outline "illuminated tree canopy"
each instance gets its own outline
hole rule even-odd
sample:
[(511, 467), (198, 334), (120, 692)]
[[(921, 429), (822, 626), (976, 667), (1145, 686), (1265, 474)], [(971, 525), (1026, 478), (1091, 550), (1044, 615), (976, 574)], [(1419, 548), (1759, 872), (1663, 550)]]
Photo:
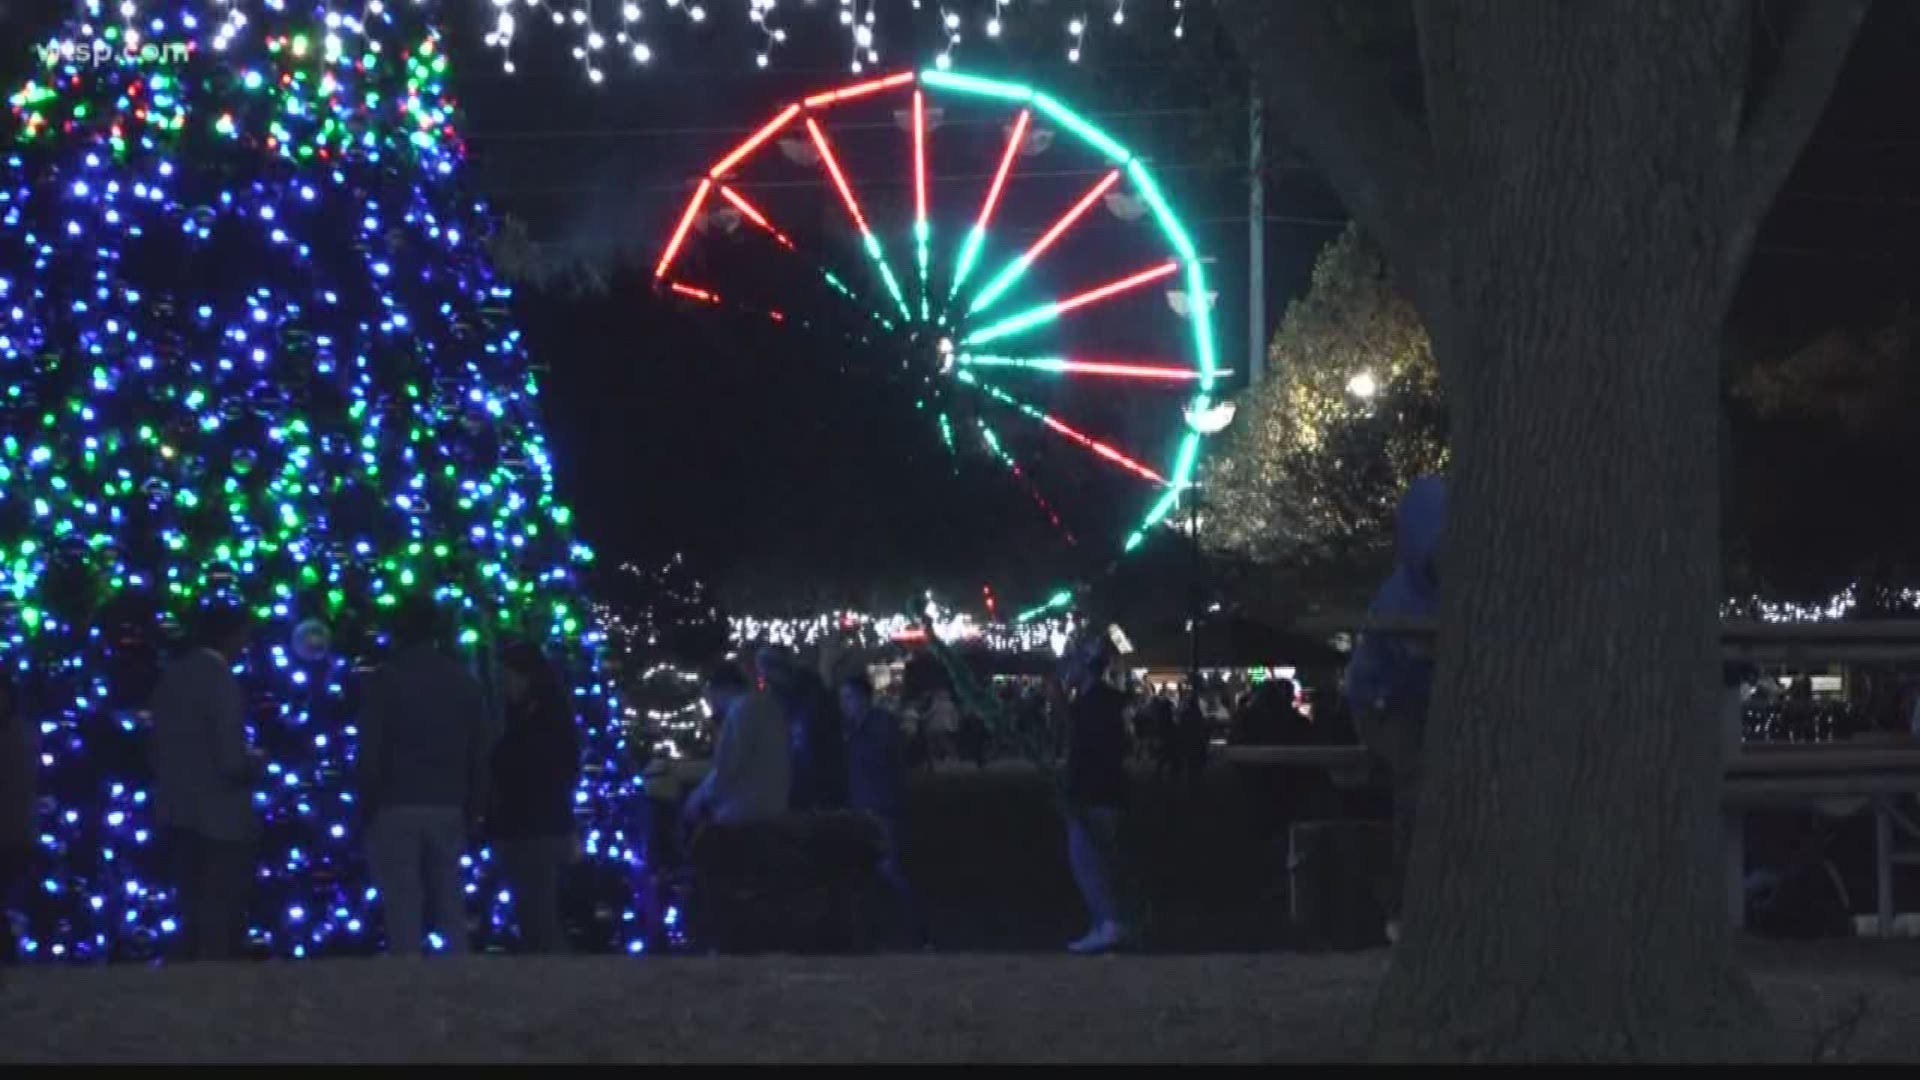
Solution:
[(1211, 548), (1260, 563), (1324, 566), (1330, 562), (1365, 563), (1391, 548), (1394, 506), (1412, 477), (1442, 468), (1446, 461), (1446, 415), (1429, 339), (1413, 306), (1395, 289), (1379, 251), (1351, 226), (1321, 251), (1307, 292), (1290, 305), (1269, 349), (1269, 377), (1241, 400), (1239, 415), (1202, 471), (1208, 520), (1202, 535)]

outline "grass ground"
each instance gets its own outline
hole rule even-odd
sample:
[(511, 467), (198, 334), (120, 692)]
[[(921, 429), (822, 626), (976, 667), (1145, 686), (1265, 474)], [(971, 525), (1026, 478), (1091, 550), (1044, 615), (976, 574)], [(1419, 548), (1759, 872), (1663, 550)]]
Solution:
[[(1363, 1046), (1369, 1003), (1387, 957), (1371, 953), (1113, 957), (922, 955), (845, 958), (351, 960), (316, 963), (263, 963), (171, 968), (41, 969), (11, 975), (0, 991), (0, 1062), (626, 1062), (681, 1061), (914, 1062), (1261, 1062), (1353, 1059)], [(1757, 952), (1753, 960), (1763, 993), (1810, 1059), (1819, 1045), (1830, 1060), (1920, 1060), (1920, 957), (1911, 949), (1862, 951), (1845, 947)]]
[[(1253, 791), (1225, 769), (1194, 795), (1146, 779), (1135, 808), (1134, 845), (1156, 913), (1149, 954), (1084, 959), (1060, 955), (1059, 944), (1084, 928), (1046, 790), (1031, 771), (1009, 763), (980, 774), (969, 767), (945, 770), (914, 784), (912, 868), (943, 952), (851, 958), (594, 958), (258, 963), (176, 968), (34, 969), (6, 973), (0, 989), (0, 1061), (538, 1062), (543, 1061), (1285, 1061), (1350, 1059), (1359, 1053), (1386, 952), (1317, 953), (1288, 950), (1281, 879)], [(1838, 942), (1804, 946), (1752, 945), (1748, 960), (1774, 1012), (1812, 1056), (1874, 1061), (1920, 1059), (1920, 945)]]
[[(971, 766), (948, 766), (914, 783), (909, 804), (907, 864), (942, 950), (1053, 951), (1086, 930), (1087, 917), (1068, 871), (1062, 827), (1049, 789), (1031, 768), (1016, 762), (998, 762), (982, 772)], [(1255, 799), (1228, 769), (1216, 769), (1197, 792), (1144, 772), (1137, 777), (1126, 843), (1153, 912), (1150, 946), (1154, 951), (1186, 953), (1265, 950), (1289, 944), (1281, 852), (1263, 828)]]

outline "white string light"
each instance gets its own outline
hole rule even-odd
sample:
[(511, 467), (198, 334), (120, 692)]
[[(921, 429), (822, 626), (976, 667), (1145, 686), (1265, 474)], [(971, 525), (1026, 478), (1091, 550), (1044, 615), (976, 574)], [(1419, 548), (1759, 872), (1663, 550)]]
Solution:
[[(1754, 617), (1767, 622), (1815, 622), (1841, 620), (1850, 617), (1861, 604), (1858, 585), (1850, 585), (1827, 600), (1808, 603), (1770, 601), (1757, 596), (1727, 602), (1723, 605), (1722, 616), (1727, 618)], [(1920, 609), (1920, 589), (1904, 588), (1881, 597), (1875, 608)]]
[[(517, 47), (526, 36), (549, 28), (569, 39), (565, 47), (591, 83), (599, 84), (607, 78), (606, 55), (622, 53), (633, 66), (650, 65), (660, 54), (669, 33), (701, 33), (724, 16), (709, 17), (717, 0), (410, 0), (416, 6), (477, 10), (488, 21), (483, 43), (500, 52), (503, 71), (515, 74)], [(1009, 32), (1008, 19), (1024, 1), (1030, 14), (1059, 9), (1041, 0), (989, 0), (938, 0), (913, 0), (910, 7), (886, 0), (889, 22), (882, 27), (879, 14), (883, 0), (840, 0), (833, 9), (848, 38), (850, 70), (859, 74), (877, 66), (918, 59), (884, 55), (885, 40), (938, 40), (932, 62), (943, 69), (953, 66), (971, 28), (989, 40), (1002, 41)], [(818, 17), (823, 0), (749, 0), (747, 0), (739, 7), (726, 4), (726, 17), (737, 18), (743, 6), (748, 23), (761, 34), (752, 58), (757, 69), (771, 68), (788, 36), (785, 16), (799, 6), (805, 17)], [(248, 26), (247, 10), (286, 11), (288, 0), (213, 0), (221, 11), (208, 43), (216, 51), (225, 51), (234, 35)], [(159, 0), (82, 0), (88, 19), (97, 22), (121, 21), (125, 33), (138, 32), (143, 10), (157, 7)], [(1068, 61), (1078, 63), (1087, 50), (1093, 21), (1089, 14), (1090, 0), (1077, 0), (1063, 16)], [(1189, 0), (1157, 0), (1172, 9), (1171, 36), (1183, 39)], [(1131, 27), (1129, 0), (1114, 0), (1107, 20), (1116, 27)], [(365, 12), (378, 15), (385, 10), (385, 0), (363, 0)], [(192, 29), (195, 17), (189, 11), (182, 24)]]
[[(845, 641), (856, 647), (873, 648), (916, 640), (922, 629), (919, 619), (901, 615), (878, 616), (850, 610), (836, 610), (809, 616), (785, 618), (735, 617), (729, 620), (732, 644), (737, 650), (763, 644), (805, 647), (831, 641)], [(1056, 640), (1074, 635), (1078, 624), (1070, 615), (1015, 624), (977, 620), (971, 615), (932, 604), (927, 612), (941, 641), (978, 643), (989, 651), (1011, 653), (1053, 651)]]
[[(752, 55), (755, 69), (769, 69), (788, 38), (787, 17), (800, 3), (803, 17), (820, 17), (825, 5), (816, 0), (749, 0), (715, 15), (711, 8), (716, 0), (486, 0), (494, 9), (492, 28), (485, 36), (486, 44), (501, 51), (504, 71), (515, 71), (515, 45), (542, 10), (555, 30), (572, 38), (567, 47), (594, 84), (606, 78), (600, 58), (608, 52), (624, 53), (634, 67), (653, 63), (670, 31), (701, 32), (726, 18), (738, 18), (743, 8), (749, 26), (761, 33)], [(954, 65), (971, 29), (991, 41), (1003, 41), (1011, 31), (1008, 21), (1024, 0), (961, 0), (913, 0), (909, 6), (886, 0), (888, 19), (884, 32), (878, 15), (884, 0), (838, 0), (832, 17), (847, 36), (849, 70), (856, 74), (913, 57), (888, 57), (883, 40), (911, 40), (918, 34), (940, 36), (931, 62), (944, 70)], [(1071, 6), (1059, 25), (1067, 38), (1066, 59), (1077, 64), (1087, 52), (1094, 19), (1085, 1)], [(1114, 0), (1105, 20), (1121, 30), (1136, 24), (1128, 0)], [(1172, 10), (1171, 37), (1183, 39), (1189, 0), (1159, 0)], [(231, 5), (229, 27), (239, 5), (283, 0), (221, 0)], [(1025, 0), (1028, 13), (1045, 12), (1051, 5)], [(605, 12), (606, 25), (596, 25), (595, 9)], [(670, 14), (676, 18), (659, 20), (653, 16)]]

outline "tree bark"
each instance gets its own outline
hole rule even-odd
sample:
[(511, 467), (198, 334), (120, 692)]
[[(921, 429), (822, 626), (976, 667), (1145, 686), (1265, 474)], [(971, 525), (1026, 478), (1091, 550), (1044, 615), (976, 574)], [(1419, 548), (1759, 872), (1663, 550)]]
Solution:
[(1443, 556), (1443, 636), (1427, 749), (1427, 785), (1415, 840), (1405, 941), (1377, 1008), (1374, 1049), (1388, 1057), (1715, 1058), (1751, 1045), (1757, 1014), (1732, 962), (1717, 830), (1722, 741), (1717, 726), (1717, 343), (1723, 260), (1709, 183), (1721, 94), (1736, 72), (1734, 57), (1715, 50), (1710, 8), (1688, 5), (1664, 19), (1609, 19), (1568, 4), (1538, 13), (1471, 5), (1432, 10), (1423, 25), (1434, 127), (1445, 133), (1450, 229), (1437, 271), (1445, 303), (1433, 339), (1456, 411), (1449, 531)]
[[(1741, 132), (1750, 11), (1744, 3), (1593, 1), (1557, 4), (1456, 0), (1418, 6), (1425, 93), (1421, 148), (1343, 150), (1324, 121), (1303, 126), (1308, 152), (1327, 157), (1336, 187), (1373, 161), (1420, 160), (1424, 202), (1439, 218), (1418, 224), (1418, 248), (1392, 248), (1411, 228), (1403, 217), (1382, 233), (1426, 320), (1452, 409), (1449, 525), (1441, 561), (1441, 643), (1402, 940), (1376, 1010), (1372, 1050), (1387, 1059), (1724, 1059), (1776, 1050), (1756, 999), (1733, 960), (1718, 829), (1723, 750), (1718, 669), (1718, 450), (1719, 325), (1761, 210), (1805, 138), (1850, 38), (1828, 32), (1826, 50), (1788, 48), (1752, 141)], [(1306, 3), (1240, 5), (1255, 66), (1280, 112), (1311, 97), (1290, 84), (1315, 72), (1290, 62), (1309, 51), (1319, 69), (1340, 68), (1339, 42), (1286, 40), (1273, 31)], [(1352, 206), (1363, 219), (1409, 205), (1388, 177), (1369, 175)], [(1362, 143), (1398, 139), (1399, 122), (1370, 128)]]

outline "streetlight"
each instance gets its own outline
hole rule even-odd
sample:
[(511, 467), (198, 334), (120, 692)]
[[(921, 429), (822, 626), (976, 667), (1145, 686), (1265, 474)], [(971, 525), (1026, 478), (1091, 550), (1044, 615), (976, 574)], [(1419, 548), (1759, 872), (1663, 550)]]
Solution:
[[(1200, 500), (1198, 480), (1190, 476), (1187, 483), (1190, 494), (1189, 507), (1189, 529), (1192, 545), (1192, 566), (1189, 627), (1190, 641), (1190, 677), (1197, 696), (1201, 662), (1200, 645), (1200, 623), (1203, 616), (1202, 607), (1204, 600), (1204, 563), (1200, 532)], [(1186, 422), (1193, 431), (1204, 437), (1218, 434), (1231, 423), (1237, 412), (1237, 405), (1230, 400), (1202, 408), (1189, 407), (1185, 413)]]
[(1349, 380), (1346, 387), (1347, 391), (1354, 396), (1363, 400), (1370, 399), (1378, 392), (1378, 384), (1374, 376), (1368, 371), (1363, 370)]

